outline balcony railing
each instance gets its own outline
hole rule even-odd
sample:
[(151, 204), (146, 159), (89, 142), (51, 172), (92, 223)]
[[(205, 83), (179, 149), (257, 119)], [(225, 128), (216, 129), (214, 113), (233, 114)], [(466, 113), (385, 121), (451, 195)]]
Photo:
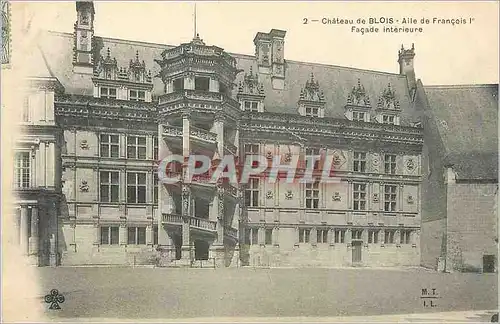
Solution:
[(236, 145), (232, 144), (233, 143), (227, 142), (225, 140), (224, 144), (224, 148), (230, 153), (228, 154), (236, 155), (237, 151), (237, 149)]
[(224, 230), (227, 235), (237, 239), (238, 237), (238, 230), (229, 226), (224, 226)]
[[(188, 216), (189, 225), (193, 227), (211, 231), (216, 231), (216, 222), (201, 218), (196, 217)], [(175, 214), (162, 214), (162, 223), (167, 224), (171, 224), (180, 225), (184, 223), (184, 219), (181, 215)]]
[[(190, 128), (190, 137), (206, 141), (215, 142), (217, 141), (217, 135), (208, 131), (192, 126)], [(183, 128), (180, 126), (164, 125), (164, 136), (178, 137), (183, 135)]]

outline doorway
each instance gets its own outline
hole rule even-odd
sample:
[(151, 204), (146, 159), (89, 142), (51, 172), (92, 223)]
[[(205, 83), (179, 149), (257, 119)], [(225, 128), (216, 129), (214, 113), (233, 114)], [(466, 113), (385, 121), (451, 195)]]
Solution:
[(208, 260), (209, 254), (209, 245), (207, 241), (199, 240), (195, 240), (194, 244), (195, 252), (195, 260)]
[(357, 265), (361, 263), (362, 261), (362, 241), (360, 240), (355, 240), (353, 241), (352, 242), (352, 263), (353, 265)]
[(495, 271), (495, 255), (483, 255), (483, 272), (486, 273), (494, 273)]

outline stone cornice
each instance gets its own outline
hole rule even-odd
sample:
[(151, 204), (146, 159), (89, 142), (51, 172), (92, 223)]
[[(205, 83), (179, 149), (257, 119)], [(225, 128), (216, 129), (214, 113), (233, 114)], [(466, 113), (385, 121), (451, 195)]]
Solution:
[(69, 96), (57, 96), (55, 99), (55, 108), (56, 116), (73, 117), (87, 118), (90, 120), (97, 119), (120, 120), (142, 122), (153, 122), (156, 118), (156, 105), (153, 103), (140, 102), (123, 100), (95, 98), (88, 96), (80, 96), (73, 95)]
[(54, 91), (59, 94), (60, 93), (64, 93), (65, 89), (58, 79), (54, 77), (28, 77), (27, 80), (30, 88), (37, 89), (41, 89), (45, 90)]

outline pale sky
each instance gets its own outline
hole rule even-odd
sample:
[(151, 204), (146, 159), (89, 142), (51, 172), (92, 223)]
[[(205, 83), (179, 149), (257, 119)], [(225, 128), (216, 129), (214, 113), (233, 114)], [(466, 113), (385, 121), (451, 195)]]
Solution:
[[(245, 2), (219, 1), (215, 2), (197, 2), (197, 24), (200, 35), (208, 45), (216, 45), (232, 53), (254, 54), (253, 38), (257, 32), (268, 32), (273, 28), (286, 30), (284, 53), (285, 59), (321, 63), (398, 73), (397, 53), (402, 43), (407, 47), (415, 43), (415, 72), (425, 85), (448, 84), (478, 84), (499, 82), (499, 34), (498, 2), (350, 2)], [(109, 2), (100, 1), (95, 3), (95, 35), (99, 36), (174, 45), (189, 41), (193, 36), (193, 2), (173, 2), (153, 1), (147, 2), (119, 1)], [(32, 27), (72, 33), (76, 15), (75, 2), (29, 3), (27, 15), (33, 17)], [(349, 19), (391, 17), (396, 21), (392, 26), (411, 27), (423, 27), (423, 32), (419, 34), (392, 33), (360, 34), (351, 32), (351, 25), (325, 25), (320, 22), (312, 23), (310, 20), (324, 17)], [(423, 25), (419, 23), (422, 18), (458, 19), (463, 17), (468, 23), (459, 25), (433, 24)], [(418, 25), (401, 25), (403, 18), (417, 19)], [(304, 18), (308, 18), (310, 24), (303, 24)], [(380, 30), (384, 26), (376, 25)], [(475, 18), (471, 25), (470, 18)]]

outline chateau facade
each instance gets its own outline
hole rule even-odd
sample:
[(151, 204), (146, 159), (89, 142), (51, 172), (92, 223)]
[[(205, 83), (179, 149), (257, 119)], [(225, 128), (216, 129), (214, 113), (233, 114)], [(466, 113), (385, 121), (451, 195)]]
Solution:
[[(389, 73), (286, 60), (286, 31), (258, 32), (254, 39), (255, 55), (228, 53), (218, 47), (205, 44), (197, 34), (190, 43), (172, 46), (105, 38), (94, 35), (94, 6), (92, 2), (77, 2), (74, 34), (46, 32), (40, 34), (31, 60), (36, 68), (29, 72), (30, 87), (20, 111), (22, 137), (16, 143), (14, 174), (18, 242), (34, 264), (42, 266), (97, 264), (156, 264), (164, 266), (415, 266), (420, 264), (421, 186), (421, 162), (424, 137), (416, 111), (418, 86), (413, 66), (414, 48), (402, 48), (396, 55), (400, 73)], [(226, 182), (215, 184), (201, 180), (190, 183), (163, 184), (156, 174), (159, 161), (171, 154), (190, 155), (203, 154), (214, 160), (229, 154), (240, 159), (257, 154), (273, 159), (278, 155), (286, 165), (295, 157), (323, 156), (332, 165), (335, 182), (289, 183), (280, 178), (274, 183), (258, 177), (237, 185)], [(321, 173), (321, 164), (308, 164), (315, 176)], [(183, 173), (182, 167), (169, 171)]]

